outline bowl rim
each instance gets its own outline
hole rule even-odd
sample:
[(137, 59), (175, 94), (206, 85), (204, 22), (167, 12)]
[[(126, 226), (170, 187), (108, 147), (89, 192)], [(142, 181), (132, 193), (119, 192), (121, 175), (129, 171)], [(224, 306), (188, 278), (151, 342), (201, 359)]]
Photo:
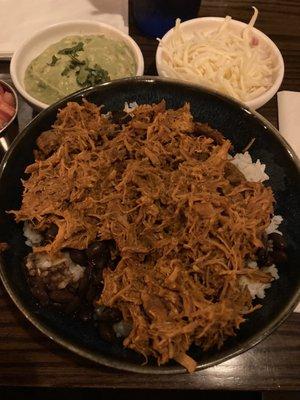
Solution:
[(1, 79), (0, 80), (0, 86), (7, 88), (9, 92), (10, 92), (13, 94), (15, 101), (15, 112), (13, 116), (10, 120), (4, 127), (0, 128), (0, 137), (3, 136), (3, 135), (6, 130), (13, 122), (17, 116), (19, 108), (19, 103), (18, 96), (15, 89), (8, 83), (5, 80)]
[[(257, 97), (248, 101), (242, 102), (242, 104), (255, 109), (261, 107), (269, 101), (276, 93), (279, 89), (282, 83), (284, 77), (285, 67), (283, 57), (278, 47), (269, 36), (268, 36), (263, 32), (255, 27), (252, 28), (256, 35), (260, 36), (271, 49), (276, 56), (278, 60), (278, 71), (277, 76), (272, 85), (269, 89)], [(190, 25), (196, 25), (200, 26), (201, 22), (217, 22), (221, 24), (226, 19), (223, 17), (198, 17), (179, 23), (183, 28)], [(162, 50), (160, 43), (157, 48), (155, 58), (156, 66), (159, 76), (169, 78), (169, 77), (163, 74), (161, 70)], [(246, 28), (249, 24), (232, 18), (229, 22), (241, 28)], [(173, 35), (174, 31), (174, 27), (167, 31), (161, 39), (161, 41), (167, 40)], [(232, 98), (230, 95), (222, 94), (222, 95), (227, 97)]]
[[(78, 19), (52, 24), (36, 32), (31, 36), (22, 42), (12, 56), (10, 64), (10, 73), (13, 83), (17, 90), (25, 100), (33, 105), (40, 110), (47, 109), (49, 105), (33, 97), (26, 91), (22, 82), (17, 77), (17, 71), (19, 63), (23, 61), (20, 59), (20, 55), (25, 47), (29, 45), (46, 32), (52, 32), (61, 27), (80, 26), (100, 27), (117, 34), (130, 46), (136, 60), (137, 69), (136, 72), (137, 76), (143, 75), (144, 71), (144, 58), (141, 50), (139, 46), (136, 42), (130, 35), (115, 27), (106, 23), (95, 21), (83, 20)], [(64, 37), (72, 35), (67, 33)], [(84, 33), (81, 35), (88, 35), (88, 33)]]
[[(216, 91), (208, 89), (200, 85), (192, 84), (165, 78), (149, 76), (144, 76), (140, 77), (125, 78), (108, 82), (92, 87), (83, 89), (51, 105), (36, 116), (23, 130), (14, 140), (4, 157), (0, 165), (0, 182), (9, 158), (23, 137), (30, 134), (30, 127), (38, 122), (50, 111), (55, 109), (57, 110), (63, 106), (69, 101), (80, 96), (82, 98), (94, 92), (101, 91), (102, 87), (113, 86), (117, 86), (123, 83), (141, 82), (149, 84), (160, 84), (160, 82), (183, 87), (187, 86), (193, 89), (216, 96), (222, 100), (240, 108), (248, 114), (253, 116), (280, 141), (288, 156), (295, 165), (300, 176), (300, 161), (293, 150), (275, 127), (265, 118), (257, 112), (247, 107), (243, 103), (227, 97)], [(107, 367), (111, 367), (120, 370), (138, 373), (149, 374), (171, 374), (186, 373), (186, 369), (179, 365), (166, 367), (136, 365), (126, 361), (115, 359), (111, 356), (102, 355), (86, 349), (80, 345), (74, 345), (71, 340), (62, 338), (56, 331), (46, 326), (29, 307), (24, 306), (22, 300), (10, 285), (8, 277), (6, 275), (3, 262), (0, 256), (0, 277), (6, 290), (13, 301), (18, 308), (31, 323), (40, 331), (52, 340), (67, 349), (85, 358)], [(255, 346), (267, 337), (285, 321), (300, 301), (300, 282), (299, 287), (281, 312), (266, 325), (265, 329), (247, 340), (234, 351), (227, 350), (221, 357), (216, 356), (210, 361), (197, 365), (196, 372), (222, 363), (241, 354)]]

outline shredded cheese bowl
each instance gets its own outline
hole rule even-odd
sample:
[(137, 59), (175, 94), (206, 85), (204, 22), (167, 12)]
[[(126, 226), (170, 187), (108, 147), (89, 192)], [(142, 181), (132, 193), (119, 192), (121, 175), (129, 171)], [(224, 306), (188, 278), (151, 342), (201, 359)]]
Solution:
[(284, 63), (280, 51), (271, 39), (253, 26), (257, 16), (256, 8), (249, 24), (234, 20), (229, 17), (224, 18), (214, 17), (206, 17), (193, 19), (182, 23), (178, 19), (175, 27), (170, 30), (159, 42), (156, 54), (156, 65), (159, 76), (195, 83), (236, 99), (252, 109), (256, 109), (262, 106), (276, 94), (282, 82), (284, 74)]

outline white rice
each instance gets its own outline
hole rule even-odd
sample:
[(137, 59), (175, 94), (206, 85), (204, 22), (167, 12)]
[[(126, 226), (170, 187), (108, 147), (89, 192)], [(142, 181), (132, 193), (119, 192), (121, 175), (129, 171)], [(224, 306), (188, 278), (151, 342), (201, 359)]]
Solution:
[(79, 265), (75, 264), (71, 259), (68, 252), (59, 252), (55, 259), (51, 259), (47, 254), (43, 253), (32, 253), (28, 255), (26, 262), (26, 266), (28, 270), (29, 275), (33, 277), (39, 277), (43, 278), (44, 282), (52, 289), (63, 289), (69, 284), (73, 284), (78, 282), (83, 276), (84, 272), (84, 268)]
[(40, 233), (39, 233), (35, 230), (34, 229), (31, 223), (27, 222), (25, 222), (23, 228), (23, 232), (24, 236), (28, 239), (25, 242), (26, 245), (32, 247), (38, 245), (42, 242), (42, 237)]
[(278, 233), (278, 234), (282, 235), (282, 232), (281, 232), (277, 229), (283, 220), (282, 216), (278, 215), (274, 215), (269, 226), (266, 230), (266, 232), (268, 235), (272, 233)]
[(269, 176), (265, 172), (265, 164), (261, 164), (260, 160), (258, 160), (254, 163), (248, 151), (244, 153), (238, 153), (231, 159), (231, 163), (235, 165), (245, 177), (247, 181), (252, 182), (263, 182), (269, 179)]
[(123, 111), (129, 114), (136, 108), (138, 107), (138, 104), (135, 102), (125, 102)]
[[(251, 182), (263, 182), (269, 179), (269, 177), (265, 172), (265, 164), (262, 164), (259, 159), (254, 163), (249, 153), (245, 152), (246, 153), (238, 153), (232, 158), (230, 158), (231, 162), (242, 172), (246, 179)], [(242, 287), (247, 286), (250, 293), (253, 298), (257, 297), (261, 299), (265, 297), (265, 290), (271, 286), (271, 282), (266, 284), (258, 282), (252, 280), (244, 276), (240, 278), (240, 283)], [(283, 218), (279, 215), (274, 215), (271, 221), (269, 226), (266, 230), (266, 234), (276, 233), (283, 234), (277, 229), (283, 220)], [(262, 268), (262, 270), (269, 273), (272, 277), (272, 281), (279, 279), (278, 270), (274, 264), (270, 266)], [(258, 268), (257, 263), (253, 261), (248, 262), (248, 266), (252, 268)]]
[[(30, 253), (27, 259), (26, 264), (29, 275), (41, 277), (54, 288), (63, 289), (69, 284), (78, 282), (84, 274), (84, 268), (72, 261), (67, 251), (63, 252), (59, 252), (55, 259), (50, 259), (48, 255), (44, 253)], [(29, 222), (25, 222), (23, 229), (24, 236), (26, 237), (26, 245), (33, 247), (40, 245), (42, 241), (42, 235), (37, 232)]]
[(132, 328), (132, 326), (131, 324), (126, 322), (123, 320), (122, 320), (119, 322), (114, 324), (113, 327), (117, 337), (121, 338), (122, 337), (127, 337), (129, 334)]
[[(272, 286), (270, 282), (266, 284), (254, 281), (243, 275), (240, 279), (240, 285), (243, 287), (247, 286), (248, 289), (253, 299), (256, 297), (262, 299), (265, 297), (265, 290)], [(261, 270), (268, 273), (272, 276), (272, 281), (276, 280), (279, 278), (278, 271), (275, 265), (273, 263), (273, 265), (266, 267), (262, 268)], [(255, 262), (251, 261), (252, 265), (254, 262), (256, 266), (252, 266), (249, 262), (247, 266), (254, 268), (258, 268)]]

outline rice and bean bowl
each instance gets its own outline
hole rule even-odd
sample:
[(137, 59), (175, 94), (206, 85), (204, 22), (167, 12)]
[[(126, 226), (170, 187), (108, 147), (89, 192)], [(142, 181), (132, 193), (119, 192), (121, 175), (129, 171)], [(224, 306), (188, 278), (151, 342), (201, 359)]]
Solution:
[[(285, 261), (285, 243), (278, 229), (282, 217), (273, 215), (273, 193), (261, 183), (268, 179), (264, 165), (258, 161), (253, 162), (249, 153), (233, 154), (230, 141), (204, 123), (194, 122), (188, 104), (177, 110), (167, 110), (164, 101), (158, 104), (125, 107), (125, 112), (102, 114), (101, 109), (90, 103), (69, 103), (59, 114), (54, 126), (38, 138), (34, 163), (25, 170), (30, 176), (24, 183), (25, 190), (21, 209), (13, 212), (17, 221), (24, 221), (24, 234), (33, 250), (26, 259), (28, 281), (33, 294), (41, 304), (54, 306), (85, 320), (96, 319), (100, 335), (105, 341), (122, 340), (124, 345), (148, 357), (154, 356), (161, 365), (173, 358), (193, 372), (196, 363), (186, 354), (190, 344), (195, 343), (204, 350), (221, 346), (226, 338), (235, 334), (239, 326), (260, 305), (252, 302), (255, 297), (262, 298), (273, 280), (279, 278), (275, 263)], [(232, 239), (242, 238), (241, 249), (231, 252)], [(228, 221), (238, 226), (236, 232), (229, 227)], [(254, 207), (257, 202), (262, 202), (258, 212)], [(254, 215), (250, 218), (244, 213), (245, 209)], [(153, 294), (150, 299), (146, 292)]]

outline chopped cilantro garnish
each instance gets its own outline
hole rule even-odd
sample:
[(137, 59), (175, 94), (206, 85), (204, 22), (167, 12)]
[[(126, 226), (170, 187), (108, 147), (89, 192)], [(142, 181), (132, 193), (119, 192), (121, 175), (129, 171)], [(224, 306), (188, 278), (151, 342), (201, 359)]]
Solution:
[(84, 43), (83, 42), (79, 42), (74, 46), (69, 48), (65, 48), (58, 51), (58, 54), (70, 55), (75, 57), (77, 56), (77, 52), (82, 51), (83, 51), (84, 47)]
[(76, 79), (77, 83), (81, 86), (94, 86), (94, 85), (109, 81), (110, 77), (107, 71), (95, 64), (94, 68), (84, 67), (79, 69), (81, 70), (77, 72), (77, 77)]
[(81, 61), (75, 57), (74, 56), (70, 56), (71, 58), (70, 64), (70, 68), (73, 69), (78, 66), (81, 66), (86, 64), (86, 61), (83, 60)]
[(97, 65), (94, 66), (94, 68), (90, 68), (87, 61), (83, 60), (79, 60), (77, 52), (83, 51), (84, 46), (83, 42), (78, 42), (75, 46), (59, 50), (57, 54), (62, 54), (66, 55), (70, 57), (70, 61), (68, 65), (64, 69), (61, 73), (62, 76), (67, 76), (71, 70), (75, 70), (76, 76), (76, 80), (79, 85), (83, 87), (89, 86), (93, 86), (97, 84), (105, 82), (110, 80), (110, 77), (107, 71)]
[(69, 75), (68, 74), (70, 70), (70, 67), (68, 66), (66, 67), (65, 67), (63, 71), (61, 73), (62, 77), (63, 76)]
[(48, 64), (46, 65), (53, 66), (57, 63), (58, 60), (59, 62), (60, 58), (58, 58), (54, 55), (53, 54), (52, 59), (50, 63), (46, 63)]

